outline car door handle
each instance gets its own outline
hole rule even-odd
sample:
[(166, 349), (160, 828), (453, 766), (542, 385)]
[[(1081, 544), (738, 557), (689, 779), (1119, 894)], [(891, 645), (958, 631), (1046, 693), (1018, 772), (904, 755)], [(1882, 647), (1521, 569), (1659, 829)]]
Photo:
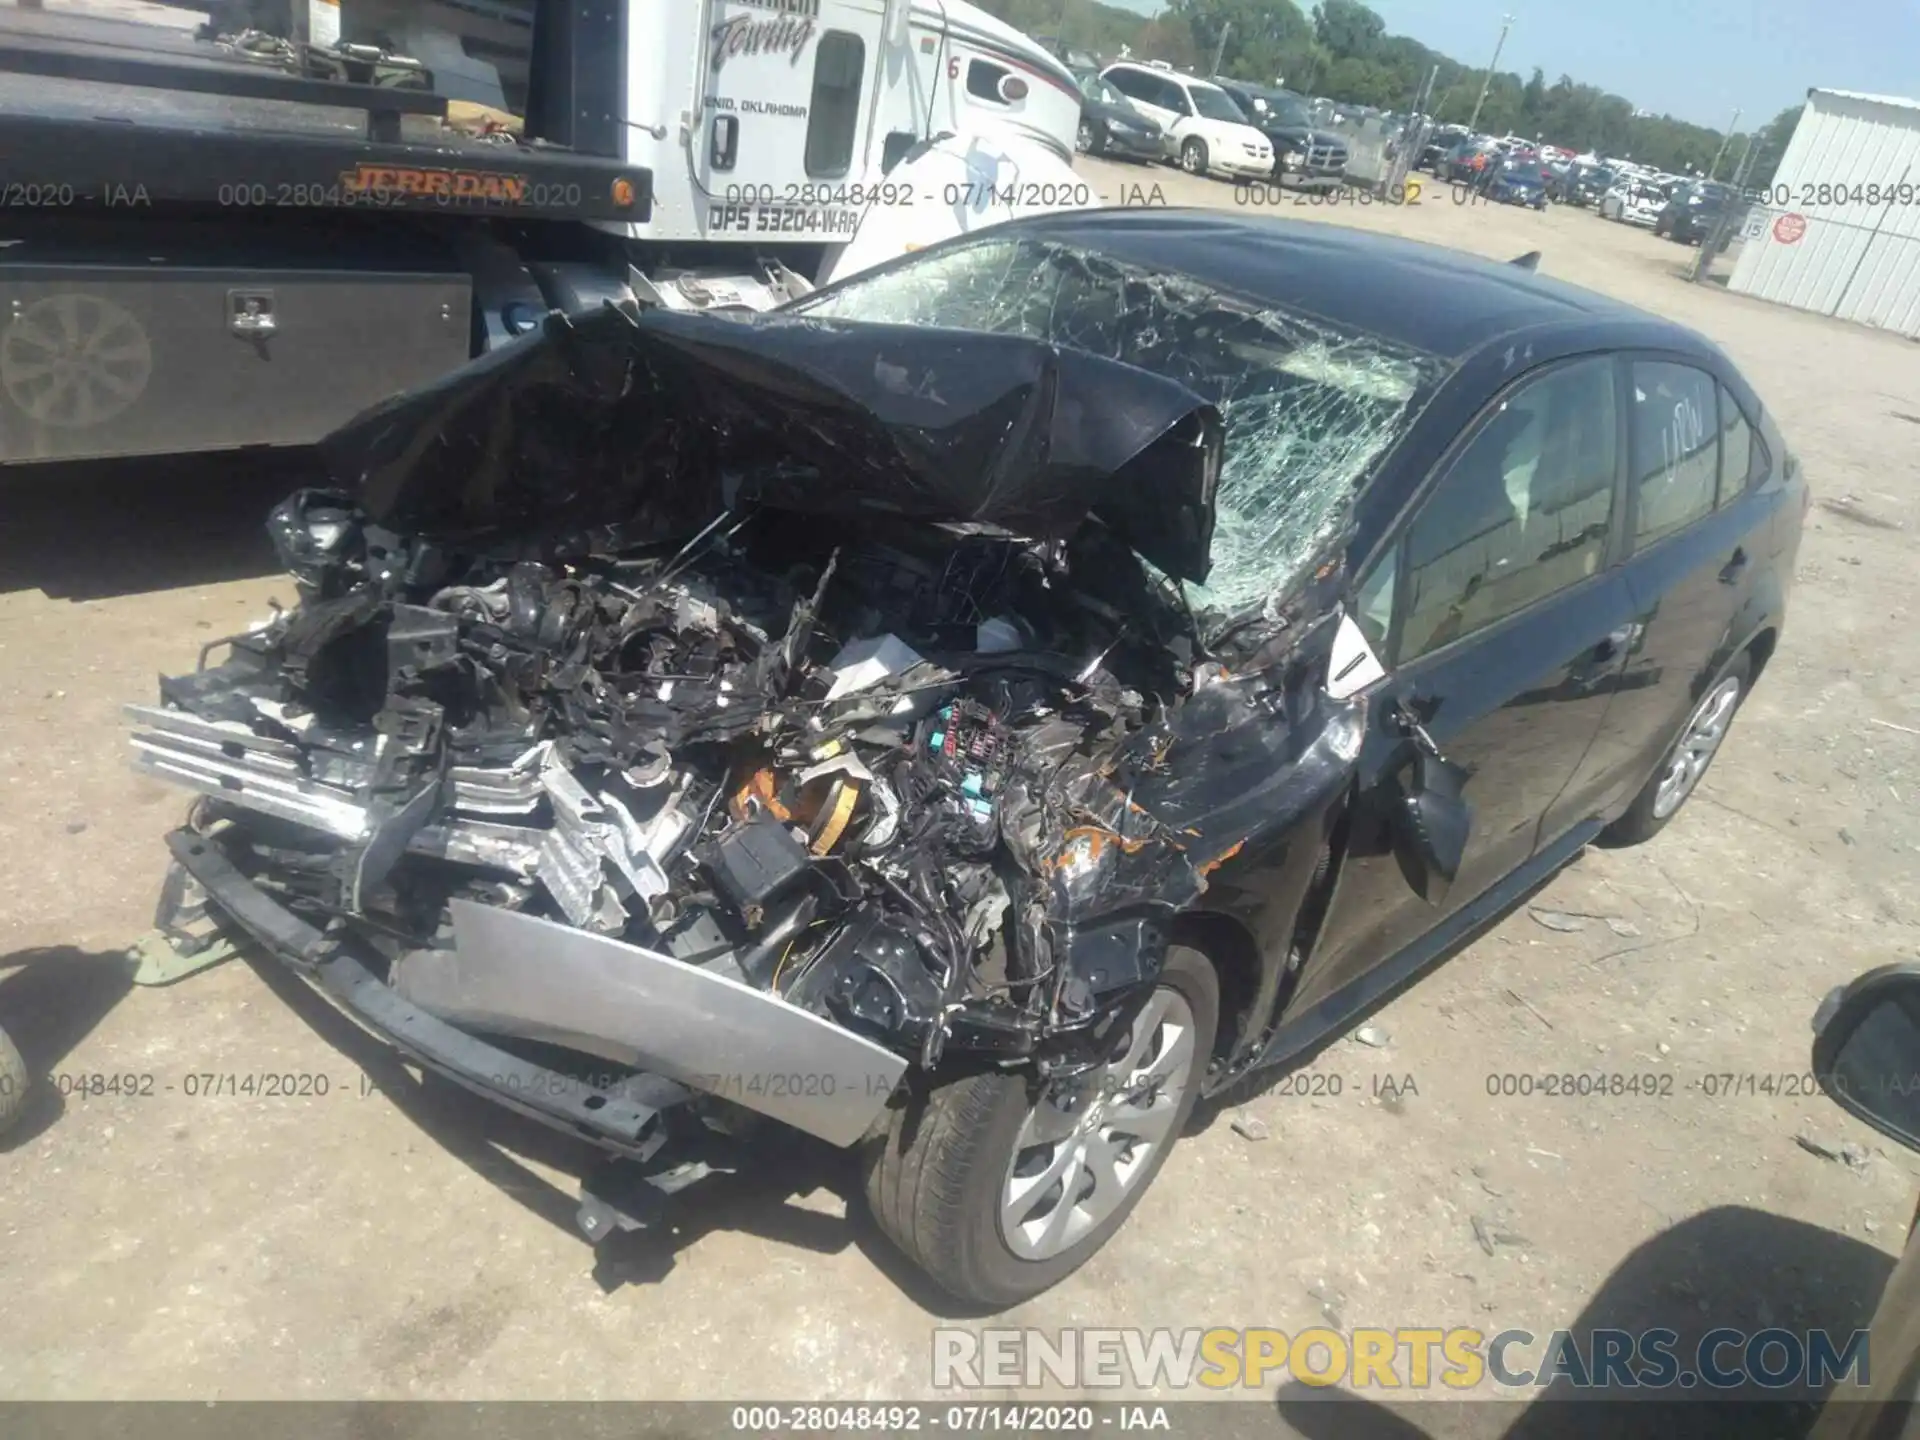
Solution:
[(1724, 584), (1732, 584), (1736, 582), (1748, 563), (1748, 557), (1743, 547), (1737, 547), (1728, 561), (1719, 572), (1719, 581)]

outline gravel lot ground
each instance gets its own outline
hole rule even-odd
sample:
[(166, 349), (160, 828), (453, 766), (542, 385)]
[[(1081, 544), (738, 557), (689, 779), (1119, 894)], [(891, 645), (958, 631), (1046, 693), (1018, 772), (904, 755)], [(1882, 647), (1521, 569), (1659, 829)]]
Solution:
[[(1904, 1238), (1920, 1165), (1816, 1096), (1704, 1095), (1705, 1076), (1804, 1072), (1811, 1012), (1824, 991), (1875, 965), (1920, 957), (1920, 649), (1913, 640), (1920, 486), (1920, 346), (1682, 282), (1686, 251), (1582, 212), (1468, 208), (1431, 195), (1417, 207), (1291, 204), (1288, 217), (1398, 233), (1503, 259), (1540, 248), (1545, 270), (1695, 326), (1726, 347), (1778, 414), (1817, 492), (1785, 641), (1686, 816), (1649, 847), (1584, 856), (1532, 903), (1384, 1011), (1311, 1065), (1344, 1085), (1338, 1097), (1270, 1091), (1247, 1108), (1271, 1133), (1255, 1142), (1219, 1122), (1184, 1143), (1123, 1235), (1069, 1283), (991, 1324), (1232, 1326), (1672, 1324), (1676, 1327), (1855, 1324)], [(295, 477), (227, 462), (31, 474), (8, 482), (0, 550), (0, 1012), (41, 1073), (152, 1073), (147, 1098), (49, 1096), (0, 1159), (0, 1388), (3, 1397), (335, 1398), (896, 1397), (930, 1394), (929, 1333), (944, 1310), (874, 1236), (832, 1153), (802, 1145), (774, 1172), (720, 1183), (671, 1236), (636, 1237), (596, 1257), (570, 1229), (580, 1153), (459, 1094), (417, 1085), (363, 1036), (270, 968), (233, 963), (171, 989), (128, 991), (119, 952), (148, 925), (177, 794), (126, 769), (116, 708), (291, 589), (271, 568), (258, 520)], [(1489, 1072), (1654, 1071), (1675, 1077), (1670, 1098), (1490, 1098)], [(1090, 161), (1082, 167), (1109, 201), (1234, 204), (1226, 184)], [(324, 1098), (188, 1097), (189, 1073), (309, 1072), (330, 1078)], [(1821, 1158), (1795, 1141), (1859, 1144), (1859, 1165)]]

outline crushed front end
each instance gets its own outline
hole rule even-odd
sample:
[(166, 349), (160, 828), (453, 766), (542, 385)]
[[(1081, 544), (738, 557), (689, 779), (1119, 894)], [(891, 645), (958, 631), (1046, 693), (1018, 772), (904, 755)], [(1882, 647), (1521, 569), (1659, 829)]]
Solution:
[[(1204, 572), (1220, 437), (1212, 411), (1173, 383), (1026, 340), (869, 327), (632, 320), (613, 312), (550, 333), (361, 421), (332, 446), (333, 469), (356, 489), (293, 495), (269, 524), (301, 600), (259, 628), (209, 647), (197, 671), (161, 680), (159, 703), (128, 708), (136, 764), (201, 795), (172, 846), (174, 900), (206, 902), (415, 1059), (488, 1096), (637, 1161), (657, 1157), (677, 1125), (735, 1130), (750, 1110), (845, 1147), (866, 1135), (904, 1082), (988, 1065), (1072, 1072), (1148, 990), (1173, 916), (1248, 832), (1156, 817), (1132, 795), (1170, 788), (1181, 758), (1254, 712), (1200, 645), (1172, 573)], [(1098, 435), (1062, 429), (1093, 390), (1117, 410)], [(1175, 718), (1205, 688), (1222, 718), (1195, 738)], [(1261, 686), (1274, 718), (1300, 709), (1297, 692)], [(1281, 753), (1277, 717), (1261, 752)]]

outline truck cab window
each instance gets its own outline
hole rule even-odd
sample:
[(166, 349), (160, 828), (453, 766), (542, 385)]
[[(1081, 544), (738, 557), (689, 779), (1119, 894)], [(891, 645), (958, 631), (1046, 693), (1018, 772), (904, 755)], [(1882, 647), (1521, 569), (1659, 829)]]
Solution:
[(812, 178), (833, 178), (846, 175), (850, 168), (859, 125), (861, 84), (864, 67), (864, 42), (858, 34), (830, 30), (822, 35), (817, 46), (805, 152), (805, 171)]
[(969, 62), (966, 80), (966, 89), (971, 97), (993, 103), (1004, 105), (1006, 101), (1001, 92), (1001, 83), (1011, 73), (1004, 68), (979, 59), (975, 59)]

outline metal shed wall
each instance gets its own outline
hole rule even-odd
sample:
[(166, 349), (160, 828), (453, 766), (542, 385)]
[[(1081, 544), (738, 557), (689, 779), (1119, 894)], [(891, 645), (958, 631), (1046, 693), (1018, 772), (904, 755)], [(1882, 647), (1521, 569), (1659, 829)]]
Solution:
[(1728, 285), (1731, 290), (1920, 338), (1920, 101), (1814, 88), (1771, 185), (1755, 193), (1740, 253)]

